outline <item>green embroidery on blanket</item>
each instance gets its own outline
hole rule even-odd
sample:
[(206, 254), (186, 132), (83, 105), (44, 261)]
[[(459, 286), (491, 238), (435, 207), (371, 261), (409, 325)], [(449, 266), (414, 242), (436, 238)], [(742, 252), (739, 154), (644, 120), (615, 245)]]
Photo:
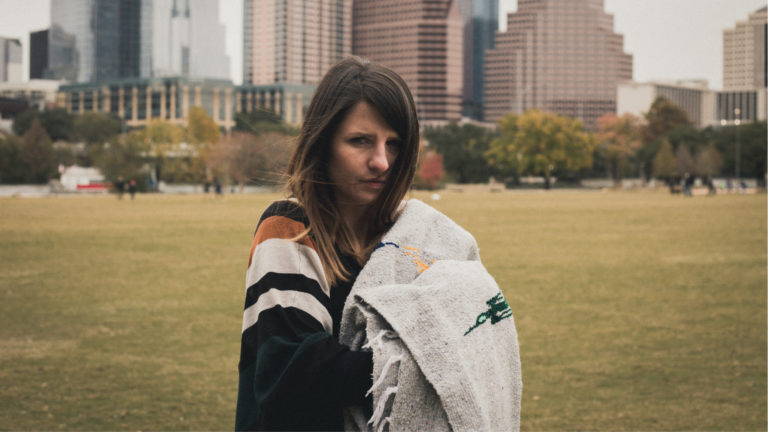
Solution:
[(485, 302), (490, 308), (477, 316), (475, 324), (468, 329), (464, 336), (466, 336), (476, 328), (484, 323), (489, 319), (491, 320), (491, 324), (493, 325), (504, 319), (512, 317), (512, 310), (500, 291), (493, 297)]

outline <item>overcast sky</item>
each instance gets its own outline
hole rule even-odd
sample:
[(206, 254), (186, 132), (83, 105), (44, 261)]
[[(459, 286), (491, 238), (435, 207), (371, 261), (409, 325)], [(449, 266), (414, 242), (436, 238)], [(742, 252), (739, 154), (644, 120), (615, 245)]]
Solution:
[[(765, 0), (604, 0), (606, 11), (614, 16), (614, 27), (617, 32), (624, 35), (624, 51), (634, 56), (634, 79), (638, 81), (661, 80), (707, 79), (711, 88), (718, 89), (722, 88), (722, 29), (734, 27), (736, 22), (746, 20), (748, 15), (766, 4)], [(0, 0), (0, 36), (22, 39), (24, 55), (24, 74), (28, 76), (29, 32), (47, 28), (50, 23), (49, 0)], [(221, 19), (227, 26), (227, 51), (232, 60), (232, 80), (239, 84), (242, 80), (242, 17), (242, 0), (220, 0)], [(516, 10), (517, 0), (500, 0), (500, 24), (502, 29), (506, 27), (506, 13)]]

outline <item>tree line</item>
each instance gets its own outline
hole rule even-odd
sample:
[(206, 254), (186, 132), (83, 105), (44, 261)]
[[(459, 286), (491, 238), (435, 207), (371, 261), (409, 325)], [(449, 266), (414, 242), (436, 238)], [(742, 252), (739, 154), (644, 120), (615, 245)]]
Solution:
[[(496, 128), (453, 123), (440, 127), (426, 127), (416, 180), (416, 187), (434, 188), (443, 183), (484, 183), (493, 178), (512, 185), (519, 184), (524, 176), (541, 176), (548, 188), (555, 177), (559, 183), (577, 183), (583, 178), (612, 178), (617, 186), (625, 178), (660, 179), (672, 185), (690, 176), (706, 179), (721, 176), (753, 178), (764, 187), (766, 168), (766, 122), (743, 123), (738, 126), (695, 128), (683, 110), (664, 98), (657, 98), (643, 117), (606, 115), (598, 119), (596, 131), (587, 131), (579, 120), (537, 110), (530, 110), (520, 115), (508, 114), (499, 121)], [(44, 183), (57, 176), (59, 165), (98, 166), (110, 182), (122, 177), (135, 179), (142, 189), (156, 181), (171, 183), (201, 183), (215, 178), (226, 184), (243, 186), (247, 184), (278, 185), (299, 131), (268, 110), (236, 114), (234, 131), (225, 135), (201, 107), (192, 107), (186, 127), (159, 119), (152, 120), (144, 128), (128, 129), (121, 120), (109, 114), (90, 112), (74, 116), (61, 109), (24, 112), (15, 119), (12, 134), (0, 134), (0, 183)], [(737, 161), (736, 142), (739, 148)]]
[(73, 115), (62, 109), (56, 108), (40, 112), (33, 110), (27, 111), (18, 116), (13, 123), (13, 134), (0, 134), (0, 183), (44, 183), (56, 177), (60, 166), (78, 165), (98, 167), (109, 182), (113, 182), (120, 178), (135, 179), (141, 190), (151, 188), (154, 182), (179, 183), (200, 183), (217, 179), (223, 183), (242, 186), (249, 184), (275, 185), (281, 182), (280, 176), (292, 151), (293, 141), (299, 130), (282, 122), (278, 115), (265, 111), (236, 114), (234, 131), (224, 135), (203, 108), (193, 107), (189, 112), (187, 127), (159, 119), (152, 119), (145, 127), (128, 129), (120, 119), (110, 114), (93, 112)]
[[(687, 177), (698, 177), (706, 180), (717, 176), (736, 177), (737, 164), (742, 178), (755, 178), (760, 186), (765, 186), (766, 162), (766, 122), (743, 123), (738, 126), (695, 128), (683, 109), (660, 96), (641, 118), (627, 113), (621, 116), (606, 115), (598, 119), (596, 131), (587, 131), (579, 120), (537, 110), (530, 110), (521, 115), (509, 114), (499, 120), (495, 129), (469, 124), (460, 125), (453, 123), (443, 127), (426, 128), (424, 135), (431, 149), (442, 156), (446, 182), (483, 183), (493, 177), (509, 184), (519, 184), (522, 176), (542, 176), (548, 188), (553, 177), (564, 183), (577, 183), (584, 178), (611, 178), (617, 186), (626, 178), (658, 179), (673, 185)], [(735, 148), (737, 141), (739, 146), (738, 165)]]

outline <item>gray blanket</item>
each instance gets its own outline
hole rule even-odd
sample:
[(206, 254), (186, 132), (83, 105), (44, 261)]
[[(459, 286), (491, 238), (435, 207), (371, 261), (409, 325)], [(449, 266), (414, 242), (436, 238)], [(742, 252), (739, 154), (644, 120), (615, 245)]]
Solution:
[(345, 427), (349, 430), (464, 430), (506, 431), (519, 429), (522, 384), (517, 335), (511, 310), (495, 282), (481, 264), (476, 243), (472, 236), (444, 215), (420, 201), (410, 199), (392, 229), (384, 237), (359, 275), (346, 303), (341, 324), (340, 341), (356, 350), (367, 349), (373, 351), (373, 416), (367, 419), (360, 408), (348, 408), (345, 412)]

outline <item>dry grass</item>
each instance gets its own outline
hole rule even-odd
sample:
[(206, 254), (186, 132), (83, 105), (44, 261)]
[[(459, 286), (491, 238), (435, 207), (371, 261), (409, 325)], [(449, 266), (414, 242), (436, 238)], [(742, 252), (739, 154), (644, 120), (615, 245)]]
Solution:
[[(515, 192), (477, 195), (447, 193), (437, 202), (424, 193), (416, 195), (445, 212), (477, 237), (485, 264), (503, 288), (515, 314), (520, 340), (524, 375), (523, 430), (597, 429), (613, 430), (764, 430), (766, 426), (766, 200), (764, 195), (684, 198), (663, 193)], [(262, 209), (277, 196), (253, 195), (206, 201), (196, 196), (140, 196), (133, 202), (112, 197), (17, 199), (0, 199), (0, 425), (0, 429), (161, 430), (221, 430), (233, 427), (244, 269), (252, 230)]]

